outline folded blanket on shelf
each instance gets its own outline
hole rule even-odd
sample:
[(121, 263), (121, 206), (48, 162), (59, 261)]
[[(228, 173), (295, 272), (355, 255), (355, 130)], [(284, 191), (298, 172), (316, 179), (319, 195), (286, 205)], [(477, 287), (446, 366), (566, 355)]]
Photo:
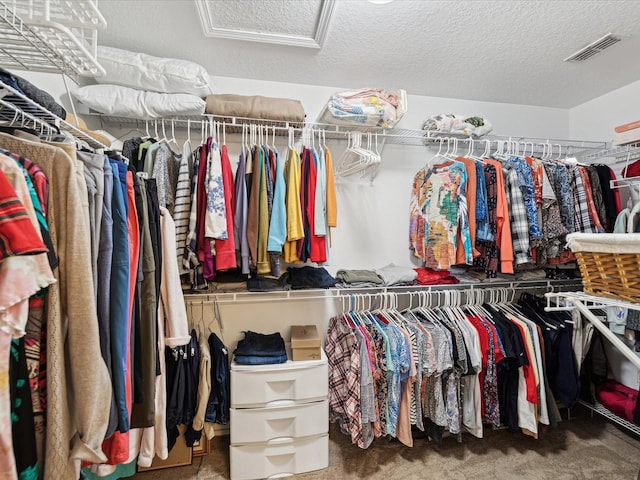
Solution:
[(393, 128), (407, 111), (407, 100), (405, 91), (391, 92), (381, 89), (364, 88), (357, 90), (341, 92), (334, 94), (329, 101), (319, 121), (327, 123), (350, 125), (358, 125), (385, 128)]
[(490, 121), (485, 118), (477, 116), (458, 115), (448, 114), (442, 114), (427, 118), (423, 125), (423, 130), (479, 137), (487, 134), (492, 131), (492, 125)]
[(260, 96), (249, 96), (230, 94), (214, 94), (206, 96), (206, 113), (216, 115), (228, 117), (239, 117), (291, 122), (302, 123), (305, 119), (305, 112), (301, 102), (297, 100), (282, 98), (275, 98)]

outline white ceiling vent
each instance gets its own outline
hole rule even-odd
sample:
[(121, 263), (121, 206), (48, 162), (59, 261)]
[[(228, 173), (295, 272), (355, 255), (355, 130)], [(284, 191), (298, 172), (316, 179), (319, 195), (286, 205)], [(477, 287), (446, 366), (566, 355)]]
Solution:
[(576, 62), (584, 61), (601, 52), (619, 42), (622, 40), (622, 36), (611, 33), (609, 33), (599, 39), (574, 53), (568, 57), (564, 59), (565, 62), (569, 61)]

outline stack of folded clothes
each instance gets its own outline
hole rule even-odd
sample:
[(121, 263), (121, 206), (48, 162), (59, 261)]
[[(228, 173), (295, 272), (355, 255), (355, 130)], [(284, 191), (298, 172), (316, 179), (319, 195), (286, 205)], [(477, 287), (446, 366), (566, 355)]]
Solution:
[(335, 285), (340, 288), (355, 288), (374, 287), (383, 284), (382, 278), (373, 270), (355, 270), (351, 269), (347, 270), (343, 269), (336, 272), (336, 280), (339, 282)]
[[(66, 115), (65, 109), (59, 104), (55, 100), (51, 95), (35, 86), (25, 79), (0, 67), (0, 81), (37, 103), (61, 119), (65, 119)], [(39, 116), (40, 112), (39, 110), (29, 105), (24, 105), (25, 102), (5, 89), (0, 89), (0, 98), (9, 103), (13, 103), (19, 105), (24, 112)], [(12, 120), (15, 115), (12, 110), (7, 116), (1, 115), (2, 119)], [(0, 113), (2, 109), (0, 106)]]
[(336, 279), (329, 274), (323, 267), (318, 267), (304, 266), (302, 267), (288, 268), (286, 272), (280, 277), (280, 281), (286, 285), (290, 285), (292, 289), (310, 289), (315, 288), (317, 289), (334, 287), (336, 283)]
[(376, 273), (381, 277), (385, 286), (400, 286), (415, 285), (417, 284), (416, 280), (418, 275), (416, 271), (411, 267), (399, 266), (393, 263), (391, 263), (381, 268), (376, 269)]
[(239, 341), (234, 352), (235, 360), (236, 364), (249, 365), (259, 365), (285, 363), (287, 359), (284, 340), (278, 332), (270, 334), (263, 334), (245, 330), (243, 339)]
[(460, 283), (459, 279), (454, 276), (447, 270), (436, 270), (425, 267), (418, 268), (414, 268), (417, 274), (416, 282), (420, 285), (431, 285), (452, 284), (456, 284)]

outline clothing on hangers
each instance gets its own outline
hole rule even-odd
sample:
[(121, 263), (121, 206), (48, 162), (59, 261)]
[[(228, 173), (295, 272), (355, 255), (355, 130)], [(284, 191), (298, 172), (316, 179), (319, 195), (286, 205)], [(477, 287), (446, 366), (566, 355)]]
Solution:
[(351, 310), (330, 319), (325, 345), (330, 371), (330, 418), (361, 448), (367, 448), (377, 436), (394, 436), (408, 446), (412, 446), (411, 425), (424, 431), (431, 441), (441, 442), (444, 430), (458, 436), (464, 429), (481, 438), (483, 423), (496, 427), (507, 426), (510, 430), (539, 438), (541, 425), (556, 425), (555, 399), (568, 407), (576, 404), (579, 387), (572, 343), (573, 329), (568, 317), (543, 312), (539, 299), (526, 295), (517, 305), (498, 303), (484, 306), (413, 308), (400, 314), (393, 309), (381, 309), (374, 312)]

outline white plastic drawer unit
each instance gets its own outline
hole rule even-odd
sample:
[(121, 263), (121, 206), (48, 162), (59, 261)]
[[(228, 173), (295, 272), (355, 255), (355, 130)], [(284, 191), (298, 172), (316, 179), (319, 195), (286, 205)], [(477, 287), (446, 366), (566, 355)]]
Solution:
[(249, 480), (267, 478), (274, 478), (328, 468), (328, 435), (309, 437), (294, 439), (281, 439), (262, 444), (230, 446), (230, 467), (231, 478), (235, 480)]
[(231, 370), (231, 408), (256, 408), (274, 405), (282, 405), (284, 400), (293, 403), (304, 403), (323, 400), (328, 397), (328, 369), (326, 357), (322, 352), (322, 358), (318, 360), (302, 361), (295, 362), (289, 361), (283, 364), (251, 366), (232, 363)]
[(232, 408), (230, 414), (230, 441), (232, 445), (244, 444), (258, 442), (267, 442), (281, 438), (294, 438), (328, 434), (328, 400), (297, 405), (252, 409), (238, 409)]

